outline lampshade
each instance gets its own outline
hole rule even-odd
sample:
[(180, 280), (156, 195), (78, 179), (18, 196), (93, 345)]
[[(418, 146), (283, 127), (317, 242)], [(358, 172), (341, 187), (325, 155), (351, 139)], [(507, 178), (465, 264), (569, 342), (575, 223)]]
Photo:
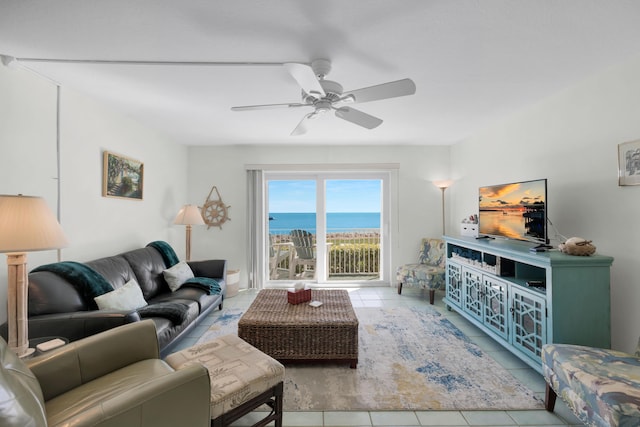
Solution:
[(195, 205), (188, 204), (183, 206), (178, 213), (174, 221), (174, 224), (183, 225), (204, 225), (205, 223), (199, 208)]
[(437, 180), (432, 183), (437, 187), (442, 189), (446, 189), (447, 188), (453, 184), (453, 180)]
[(67, 246), (67, 240), (60, 225), (44, 199), (38, 197), (18, 195), (0, 195), (0, 252), (25, 252), (55, 249)]

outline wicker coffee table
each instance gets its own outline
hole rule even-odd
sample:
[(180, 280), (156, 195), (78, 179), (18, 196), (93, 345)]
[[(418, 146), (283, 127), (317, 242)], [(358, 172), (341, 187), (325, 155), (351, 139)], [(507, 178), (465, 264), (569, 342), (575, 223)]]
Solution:
[(358, 360), (358, 322), (347, 291), (343, 290), (312, 290), (312, 299), (324, 303), (319, 307), (314, 308), (305, 303), (294, 305), (287, 302), (287, 289), (267, 289), (260, 292), (238, 323), (238, 336), (265, 353), (283, 363), (300, 362), (322, 362), (349, 363), (351, 368), (356, 368)]

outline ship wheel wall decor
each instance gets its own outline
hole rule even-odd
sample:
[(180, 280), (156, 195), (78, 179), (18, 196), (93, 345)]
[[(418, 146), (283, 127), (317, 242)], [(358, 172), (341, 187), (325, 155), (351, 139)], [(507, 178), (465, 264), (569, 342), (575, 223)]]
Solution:
[[(201, 213), (208, 229), (213, 226), (218, 226), (222, 230), (222, 224), (229, 220), (228, 211), (230, 206), (225, 205), (216, 186), (213, 186), (204, 204), (201, 208)], [(214, 189), (217, 197), (211, 198), (214, 191)]]

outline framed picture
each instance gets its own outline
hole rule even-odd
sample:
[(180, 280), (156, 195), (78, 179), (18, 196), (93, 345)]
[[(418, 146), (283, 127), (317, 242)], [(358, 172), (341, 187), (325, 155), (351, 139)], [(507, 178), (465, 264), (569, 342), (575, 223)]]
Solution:
[(144, 167), (142, 162), (104, 150), (103, 157), (103, 184), (102, 193), (103, 197), (112, 197), (142, 200), (143, 196), (143, 177)]
[(619, 186), (636, 185), (640, 185), (640, 140), (636, 140), (618, 144)]

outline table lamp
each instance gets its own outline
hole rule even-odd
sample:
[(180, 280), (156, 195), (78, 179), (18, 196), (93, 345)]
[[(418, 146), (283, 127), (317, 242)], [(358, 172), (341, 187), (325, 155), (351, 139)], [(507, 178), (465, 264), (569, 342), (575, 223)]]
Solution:
[(27, 252), (57, 249), (67, 246), (67, 241), (60, 225), (44, 199), (38, 197), (18, 195), (0, 195), (0, 252), (7, 253), (8, 279), (7, 299), (8, 303), (7, 317), (8, 323), (8, 346), (20, 357), (25, 357), (34, 351), (28, 346), (28, 295)]
[(204, 225), (205, 223), (199, 208), (195, 205), (187, 204), (182, 207), (178, 213), (174, 221), (174, 224), (182, 225), (186, 225), (186, 261), (190, 261), (191, 237), (191, 229), (192, 225)]

